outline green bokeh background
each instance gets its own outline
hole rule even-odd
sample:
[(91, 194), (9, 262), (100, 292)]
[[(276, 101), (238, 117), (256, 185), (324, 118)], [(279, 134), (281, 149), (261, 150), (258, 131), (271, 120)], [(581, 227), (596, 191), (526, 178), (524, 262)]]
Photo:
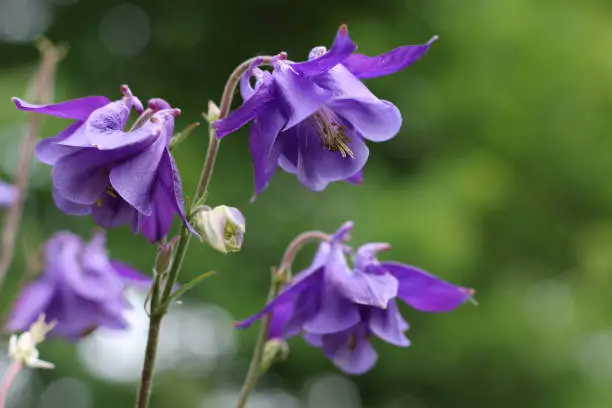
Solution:
[[(213, 268), (221, 273), (193, 290), (186, 298), (220, 305), (236, 319), (251, 314), (264, 303), (270, 266), (278, 262), (285, 245), (297, 234), (310, 228), (332, 231), (346, 220), (355, 220), (354, 242), (385, 241), (394, 245), (385, 258), (418, 265), (450, 281), (477, 289), (478, 308), (468, 304), (446, 315), (425, 315), (403, 307), (413, 346), (401, 350), (377, 341), (380, 358), (376, 368), (364, 376), (348, 379), (357, 386), (363, 408), (517, 407), (532, 408), (608, 408), (612, 403), (612, 223), (612, 137), (612, 8), (607, 1), (384, 0), (294, 1), (131, 0), (148, 15), (150, 32), (146, 46), (134, 55), (118, 55), (101, 40), (100, 25), (107, 12), (123, 1), (40, 2), (52, 16), (45, 36), (71, 45), (69, 55), (58, 67), (56, 101), (95, 94), (119, 97), (118, 86), (126, 82), (142, 100), (159, 95), (184, 110), (178, 128), (200, 120), (209, 98), (217, 101), (229, 72), (241, 61), (254, 55), (287, 51), (291, 60), (302, 60), (313, 46), (330, 43), (339, 24), (346, 23), (361, 52), (373, 55), (403, 44), (426, 42), (434, 33), (440, 36), (426, 57), (400, 74), (366, 81), (377, 96), (394, 102), (405, 116), (401, 134), (385, 144), (372, 144), (363, 187), (336, 182), (321, 193), (310, 193), (289, 175), (277, 173), (267, 191), (251, 205), (252, 173), (245, 129), (223, 141), (211, 188), (210, 203), (236, 206), (246, 214), (248, 230), (243, 252), (224, 256), (193, 242), (181, 281)], [(67, 229), (87, 235), (94, 226), (90, 218), (71, 218), (60, 213), (51, 202), (48, 167), (35, 165), (19, 251), (0, 300), (6, 309), (25, 267), (24, 258), (56, 230)], [(24, 95), (38, 57), (31, 43), (0, 42), (0, 151), (0, 168), (9, 177), (28, 116), (15, 110), (8, 97)], [(156, 377), (152, 407), (214, 407), (201, 401), (217, 389), (239, 386), (257, 333), (251, 330), (237, 333), (237, 351), (220, 369), (206, 375), (186, 377), (167, 371)], [(42, 347), (43, 357), (56, 363), (55, 371), (35, 373), (41, 380), (36, 392), (63, 376), (82, 378), (93, 393), (95, 407), (131, 407), (136, 383), (110, 384), (85, 371), (71, 345), (54, 342)], [(289, 360), (274, 367), (259, 385), (259, 391), (281, 388), (303, 399), (312, 377), (336, 371), (319, 351), (294, 338)], [(154, 248), (125, 228), (108, 232), (112, 255), (150, 271)], [(175, 152), (187, 194), (195, 187), (205, 153), (207, 136), (203, 125)], [(66, 124), (61, 119), (46, 120), (43, 136), (52, 136)], [(114, 30), (120, 42), (133, 36), (129, 23)], [(19, 406), (49, 406), (36, 396)], [(345, 408), (337, 402), (319, 403), (316, 408)], [(1, 13), (14, 0), (0, 0)], [(88, 406), (66, 401), (69, 407)]]

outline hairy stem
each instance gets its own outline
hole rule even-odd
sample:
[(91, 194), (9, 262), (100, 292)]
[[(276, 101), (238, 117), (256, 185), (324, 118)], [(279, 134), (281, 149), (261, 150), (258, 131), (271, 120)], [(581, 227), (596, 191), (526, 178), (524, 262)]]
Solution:
[[(30, 172), (30, 167), (42, 121), (42, 116), (35, 114), (31, 114), (27, 132), (23, 141), (16, 171), (14, 183), (17, 190), (17, 197), (7, 212), (0, 242), (0, 288), (4, 280), (14, 257), (16, 237), (20, 229), (23, 209), (27, 194), (27, 189)], [(35, 103), (49, 103), (52, 96), (57, 63), (65, 56), (66, 51), (65, 47), (56, 47), (44, 38), (38, 42), (38, 47), (41, 54), (41, 62), (34, 78), (32, 97)]]
[(0, 408), (5, 408), (8, 395), (16, 377), (22, 369), (22, 364), (14, 360), (10, 365), (0, 387)]
[[(319, 231), (308, 231), (297, 236), (288, 246), (281, 261), (279, 268), (273, 268), (267, 303), (271, 302), (278, 294), (284, 283), (289, 281), (291, 267), (296, 256), (303, 247), (310, 242), (325, 241), (329, 240), (329, 235)], [(240, 392), (236, 408), (244, 408), (252, 391), (260, 377), (262, 360), (266, 343), (268, 339), (268, 331), (271, 319), (271, 314), (267, 314), (262, 319), (257, 341), (253, 351), (253, 355), (250, 363), (249, 368)]]
[[(185, 224), (183, 225), (163, 290), (157, 301), (152, 297), (152, 305), (146, 349), (137, 401), (136, 408), (147, 408), (149, 404), (157, 348), (162, 320), (169, 306), (173, 288), (178, 279), (191, 237), (191, 233)], [(219, 148), (219, 141), (212, 126), (209, 126), (209, 145), (199, 182), (195, 191), (193, 203), (200, 202), (202, 197), (207, 194)], [(229, 113), (234, 92), (242, 76), (256, 58), (252, 58), (239, 65), (230, 76), (226, 84), (222, 95), (219, 119), (226, 117)], [(275, 57), (258, 57), (265, 61), (270, 61)], [(187, 209), (189, 215), (192, 209)]]

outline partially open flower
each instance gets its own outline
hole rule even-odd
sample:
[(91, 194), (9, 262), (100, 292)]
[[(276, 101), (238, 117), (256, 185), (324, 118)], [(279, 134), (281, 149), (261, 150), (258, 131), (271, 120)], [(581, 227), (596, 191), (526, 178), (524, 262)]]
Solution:
[(223, 253), (240, 251), (242, 244), (245, 231), (245, 218), (239, 210), (233, 207), (223, 205), (213, 208), (203, 206), (196, 211), (195, 220), (195, 227), (200, 234), (203, 240), (207, 241), (213, 248)]

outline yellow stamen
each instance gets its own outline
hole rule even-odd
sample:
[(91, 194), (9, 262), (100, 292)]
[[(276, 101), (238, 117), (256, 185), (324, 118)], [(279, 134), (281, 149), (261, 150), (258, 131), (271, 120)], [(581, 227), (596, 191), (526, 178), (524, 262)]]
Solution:
[(318, 131), (318, 135), (322, 145), (322, 148), (334, 152), (339, 152), (343, 158), (349, 157), (354, 160), (354, 154), (347, 143), (351, 143), (353, 141), (345, 134), (345, 126), (339, 125), (334, 119), (333, 115), (327, 110), (323, 108), (311, 116), (315, 126)]

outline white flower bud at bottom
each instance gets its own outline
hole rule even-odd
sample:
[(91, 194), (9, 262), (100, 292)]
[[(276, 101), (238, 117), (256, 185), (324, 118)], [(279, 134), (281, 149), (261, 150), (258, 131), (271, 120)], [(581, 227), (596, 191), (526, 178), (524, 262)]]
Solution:
[(281, 338), (274, 338), (269, 340), (265, 343), (261, 366), (260, 368), (261, 372), (266, 372), (275, 362), (286, 360), (289, 354), (289, 347), (285, 340)]
[(241, 212), (235, 208), (222, 205), (214, 208), (203, 206), (199, 208), (195, 215), (194, 220), (195, 227), (198, 231), (203, 240), (207, 241), (213, 248), (223, 253), (240, 251), (245, 231), (245, 219)]
[(42, 368), (49, 369), (54, 368), (54, 364), (39, 359), (39, 352), (36, 345), (44, 340), (47, 333), (53, 329), (55, 322), (45, 323), (45, 315), (41, 314), (37, 320), (30, 326), (30, 330), (18, 336), (16, 335), (11, 336), (9, 343), (9, 357), (14, 361), (25, 365), (32, 368)]

